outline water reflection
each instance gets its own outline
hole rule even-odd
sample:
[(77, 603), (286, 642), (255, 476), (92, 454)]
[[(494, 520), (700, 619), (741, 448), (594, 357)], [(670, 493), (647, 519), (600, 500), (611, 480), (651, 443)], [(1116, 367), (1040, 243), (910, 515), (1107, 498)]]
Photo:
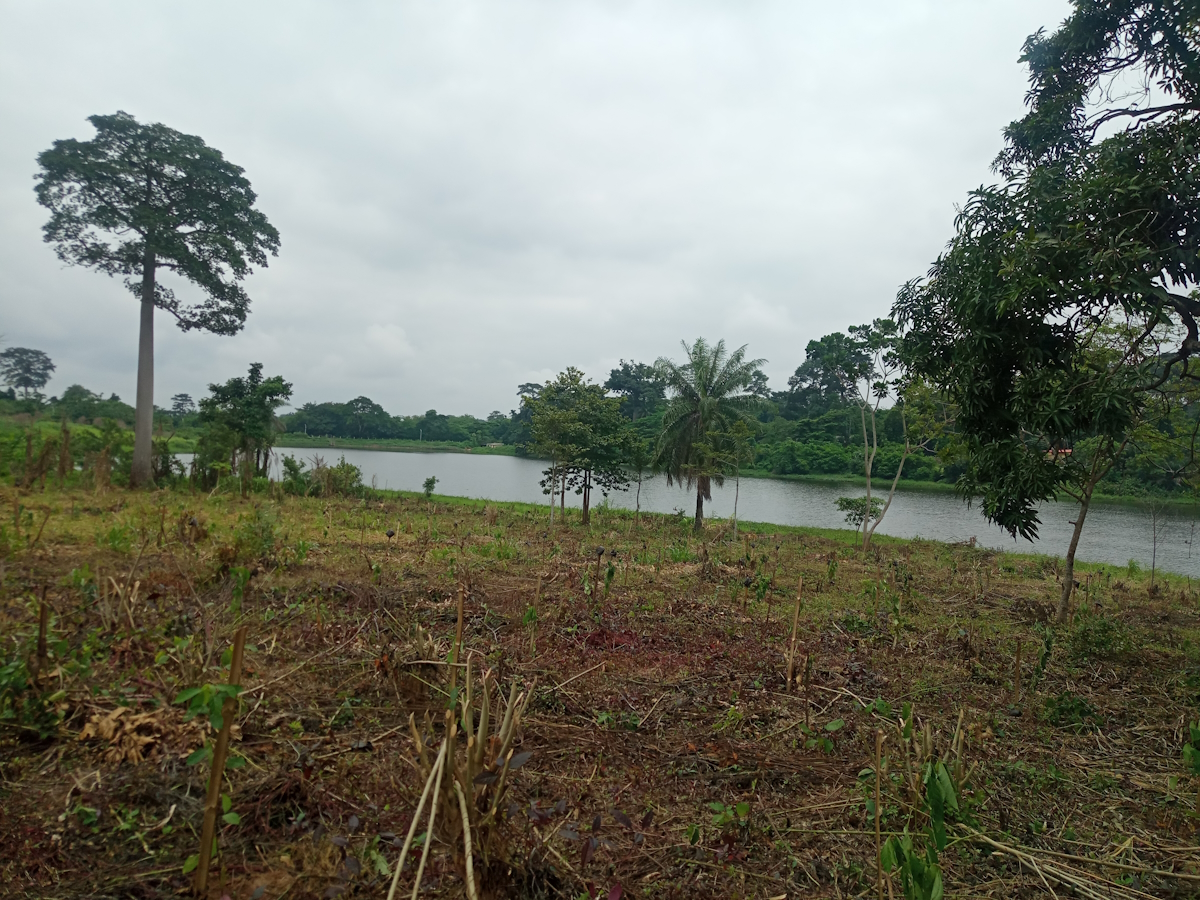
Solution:
[[(483, 499), (547, 503), (538, 483), (545, 463), (514, 457), (445, 453), (409, 453), (345, 450), (345, 458), (362, 469), (365, 481), (378, 487), (417, 491), (428, 476), (438, 477), (437, 493)], [(900, 491), (878, 532), (901, 537), (921, 537), (951, 542), (976, 538), (982, 546), (1062, 556), (1069, 542), (1077, 506), (1052, 502), (1041, 507), (1041, 538), (1035, 543), (1011, 538), (949, 492)], [(763, 479), (742, 479), (738, 501), (738, 516), (745, 521), (837, 528), (847, 527), (834, 504), (839, 496), (862, 494), (862, 489), (852, 484), (815, 484)], [(1125, 565), (1132, 558), (1148, 569), (1154, 549), (1150, 517), (1135, 504), (1099, 503), (1090, 510), (1078, 554), (1079, 559)], [(1200, 553), (1191, 554), (1197, 512), (1173, 510), (1160, 519), (1157, 546), (1157, 567), (1187, 575), (1200, 575)], [(641, 509), (666, 513), (681, 510), (689, 517), (694, 511), (694, 496), (657, 477), (644, 482), (641, 493)], [(713, 488), (713, 502), (705, 504), (705, 515), (725, 518), (733, 514), (734, 484), (728, 480), (723, 488)], [(279, 451), (306, 460), (318, 453), (331, 463), (344, 453), (339, 450), (286, 449)], [(610, 494), (608, 502), (615, 507), (634, 508), (634, 492)], [(568, 496), (568, 506), (579, 506), (578, 497)]]

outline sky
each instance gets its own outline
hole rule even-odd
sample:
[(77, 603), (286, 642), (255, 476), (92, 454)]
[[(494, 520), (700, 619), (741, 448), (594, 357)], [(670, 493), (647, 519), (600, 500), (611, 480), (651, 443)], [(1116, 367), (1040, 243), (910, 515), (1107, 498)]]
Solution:
[(952, 234), (955, 207), (978, 185), (989, 182), (1003, 127), (1022, 112), (1027, 72), (1017, 63), (1024, 37), (1067, 16), (1067, 3), (1025, 0), (864, 0), (856, 3), (447, 0), (412, 2), (70, 2), (0, 2), (0, 345), (43, 349), (58, 365), (48, 394), (76, 383), (132, 401), (136, 371), (138, 303), (117, 278), (61, 264), (40, 234), (46, 215), (32, 193), (37, 154), (56, 139), (93, 137), (86, 116), (120, 110), (200, 137), (246, 171), (262, 210), (281, 233), (281, 253), (243, 282), (253, 301), (246, 328), (234, 338), (180, 331), (160, 312), (156, 329), (156, 404), (244, 373), (252, 361), (294, 383), (293, 404), (368, 396), (394, 414), (509, 411), (519, 383), (546, 380), (571, 364), (601, 382), (619, 361), (681, 357), (680, 340), (721, 339), (762, 359), (773, 389), (784, 389), (811, 339), (886, 315), (901, 283), (924, 274)]

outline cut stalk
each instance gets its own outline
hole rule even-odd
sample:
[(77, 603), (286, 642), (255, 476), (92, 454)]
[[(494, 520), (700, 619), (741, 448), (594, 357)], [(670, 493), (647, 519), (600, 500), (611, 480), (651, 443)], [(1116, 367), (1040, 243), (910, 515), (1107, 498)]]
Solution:
[[(236, 714), (238, 700), (234, 697), (226, 697), (222, 709), (223, 722), (213, 754), (200, 842), (199, 862), (193, 884), (195, 893), (206, 897), (208, 874), (214, 837), (215, 825), (219, 803), (221, 782), (226, 762), (233, 720)], [(238, 687), (240, 683), (242, 665), (247, 626), (242, 626), (235, 635), (230, 668), (229, 684)]]
[(795, 674), (794, 666), (795, 662), (795, 656), (796, 640), (798, 625), (798, 621), (802, 603), (801, 599), (803, 584), (803, 578), (801, 577), (797, 590), (792, 628), (791, 633), (787, 672), (787, 689), (789, 693), (792, 688)]
[[(409, 831), (397, 862), (391, 885), (386, 900), (394, 900), (400, 874), (405, 860), (412, 843), (422, 813), (429, 796), (430, 790), (435, 781), (439, 780), (447, 748), (448, 742), (444, 740), (441, 746), (430, 774), (426, 781), (417, 809), (413, 816)], [(427, 831), (426, 838), (427, 847), (431, 836)]]

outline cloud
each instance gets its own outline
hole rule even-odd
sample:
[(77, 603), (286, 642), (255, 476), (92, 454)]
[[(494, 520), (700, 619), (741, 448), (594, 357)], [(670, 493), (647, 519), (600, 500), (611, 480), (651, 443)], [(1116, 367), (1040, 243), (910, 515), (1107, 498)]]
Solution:
[(955, 204), (989, 175), (1003, 125), (1020, 113), (1025, 77), (1016, 60), (1023, 37), (1064, 17), (1065, 2), (869, 2), (860, 4), (571, 2), (319, 3), (93, 4), (80, 1), (0, 6), (0, 111), (7, 126), (0, 147), (0, 330), (10, 343), (45, 349), (58, 365), (53, 391), (76, 381), (131, 397), (136, 366), (136, 303), (118, 282), (95, 273), (63, 269), (39, 237), (44, 214), (32, 200), (33, 157), (58, 137), (90, 137), (86, 115), (119, 109), (202, 137), (247, 170), (263, 210), (282, 233), (282, 254), (246, 281), (254, 303), (246, 330), (234, 339), (180, 333), (159, 316), (156, 391), (160, 403), (180, 389), (195, 394), (259, 361), (296, 384), (296, 402), (368, 395), (396, 413), (428, 410), (481, 413), (514, 407), (516, 385), (574, 365), (603, 380), (614, 361), (677, 354), (680, 338), (723, 338), (769, 360), (766, 373), (780, 386), (801, 360), (806, 341), (886, 313), (900, 283), (924, 273), (950, 234)]

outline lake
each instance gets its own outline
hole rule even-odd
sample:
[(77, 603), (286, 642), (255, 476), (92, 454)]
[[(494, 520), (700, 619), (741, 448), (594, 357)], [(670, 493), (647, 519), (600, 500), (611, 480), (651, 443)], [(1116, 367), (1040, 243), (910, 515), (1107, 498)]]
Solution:
[[(302, 448), (277, 450), (307, 461), (316, 453), (332, 464), (341, 456), (362, 469), (364, 481), (379, 488), (419, 491), (428, 476), (438, 477), (438, 494), (494, 500), (547, 504), (538, 483), (546, 463), (517, 457), (455, 453), (420, 453)], [(1069, 543), (1076, 506), (1068, 503), (1045, 503), (1040, 510), (1042, 522), (1039, 541), (1014, 540), (950, 492), (900, 490), (877, 533), (954, 542), (974, 538), (985, 547), (1062, 556)], [(839, 496), (862, 496), (863, 488), (852, 483), (811, 483), (755, 478), (741, 480), (738, 507), (739, 520), (788, 525), (847, 528), (835, 505)], [(1079, 559), (1125, 566), (1131, 558), (1149, 569), (1153, 547), (1151, 517), (1135, 504), (1100, 502), (1090, 509), (1077, 555)], [(1159, 520), (1157, 564), (1160, 569), (1200, 577), (1200, 547), (1193, 557), (1192, 544), (1198, 511), (1173, 509)], [(669, 485), (661, 475), (643, 482), (640, 508), (653, 512), (694, 514), (694, 494)], [(726, 518), (733, 514), (734, 483), (730, 478), (723, 488), (713, 488), (713, 502), (705, 504), (705, 515)], [(629, 492), (609, 494), (610, 506), (633, 509), (636, 485)], [(568, 494), (568, 506), (579, 507), (579, 498)]]

